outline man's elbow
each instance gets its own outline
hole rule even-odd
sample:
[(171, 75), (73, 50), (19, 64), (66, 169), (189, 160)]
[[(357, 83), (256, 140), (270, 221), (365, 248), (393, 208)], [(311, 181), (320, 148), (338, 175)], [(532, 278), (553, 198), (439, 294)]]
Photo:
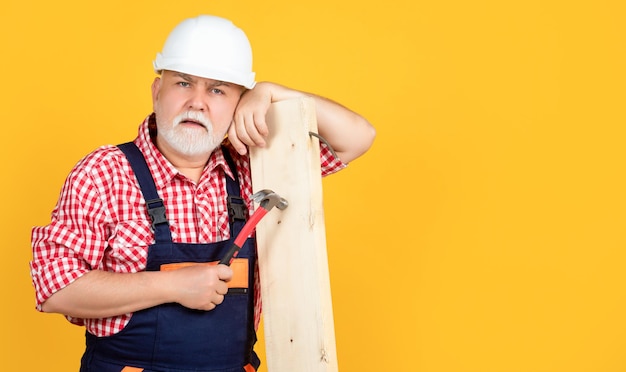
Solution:
[(368, 122), (364, 119), (366, 123), (366, 130), (364, 131), (363, 148), (361, 155), (370, 149), (376, 137), (377, 133), (375, 128)]
[(62, 305), (58, 302), (60, 302), (58, 298), (60, 296), (57, 296), (59, 292), (57, 292), (53, 294), (40, 305), (40, 310), (45, 313), (62, 313)]
[(377, 135), (376, 130), (365, 118), (361, 118), (362, 123), (359, 123), (359, 131), (354, 132), (356, 134), (351, 140), (351, 146), (345, 151), (338, 152), (338, 155), (342, 161), (347, 164), (366, 153), (372, 146)]

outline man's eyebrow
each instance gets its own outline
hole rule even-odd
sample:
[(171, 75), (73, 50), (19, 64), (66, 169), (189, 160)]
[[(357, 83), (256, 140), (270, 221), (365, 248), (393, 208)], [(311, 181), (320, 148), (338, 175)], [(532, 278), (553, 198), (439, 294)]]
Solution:
[[(231, 86), (232, 84), (228, 82), (217, 80), (211, 80), (213, 81), (209, 84), (212, 86)], [(176, 75), (189, 82), (191, 82), (195, 79), (191, 75), (179, 72), (177, 72)]]
[[(211, 80), (211, 83), (208, 84), (213, 87), (223, 86), (230, 87), (234, 85), (231, 83), (219, 80)], [(176, 75), (188, 82), (193, 82), (195, 78), (191, 75), (180, 72), (177, 72)]]
[(215, 86), (222, 86), (222, 85), (226, 86), (230, 86), (233, 84), (230, 84), (230, 83), (218, 80), (214, 80), (214, 82), (210, 85)]
[(189, 82), (193, 81), (193, 79), (190, 75), (183, 73), (177, 72), (177, 74), (176, 75)]

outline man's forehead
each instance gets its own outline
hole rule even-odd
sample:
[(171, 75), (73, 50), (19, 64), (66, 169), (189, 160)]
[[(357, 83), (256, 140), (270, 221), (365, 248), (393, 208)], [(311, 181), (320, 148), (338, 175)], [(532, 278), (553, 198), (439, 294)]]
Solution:
[(167, 74), (173, 77), (177, 77), (181, 78), (186, 81), (205, 82), (211, 86), (230, 85), (236, 85), (231, 83), (230, 83), (219, 80), (212, 79), (184, 73), (175, 71), (165, 70), (163, 74)]

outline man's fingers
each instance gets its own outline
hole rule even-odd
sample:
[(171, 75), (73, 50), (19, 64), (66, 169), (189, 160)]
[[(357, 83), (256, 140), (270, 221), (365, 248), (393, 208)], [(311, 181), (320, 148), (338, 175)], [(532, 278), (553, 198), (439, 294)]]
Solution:
[(244, 155), (245, 154), (247, 150), (245, 145), (240, 139), (237, 133), (237, 129), (234, 119), (230, 126), (228, 132), (228, 137), (230, 142), (238, 153), (242, 155)]
[(226, 293), (228, 289), (228, 287), (226, 283), (227, 282), (231, 280), (233, 276), (233, 271), (231, 267), (226, 265), (220, 264), (221, 265), (217, 265), (217, 272), (218, 278), (222, 281), (224, 293)]

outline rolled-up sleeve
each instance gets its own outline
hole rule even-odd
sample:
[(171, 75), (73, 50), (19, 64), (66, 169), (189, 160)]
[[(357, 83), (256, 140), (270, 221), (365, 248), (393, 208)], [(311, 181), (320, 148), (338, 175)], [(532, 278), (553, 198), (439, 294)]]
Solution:
[(332, 174), (340, 170), (345, 168), (348, 164), (343, 163), (326, 144), (322, 142), (320, 145), (320, 157), (322, 177)]
[(33, 227), (31, 235), (32, 259), (30, 263), (31, 276), (36, 295), (36, 308), (41, 312), (41, 306), (51, 295), (68, 285), (91, 269), (99, 266), (107, 245), (103, 222), (105, 218), (99, 193), (88, 171), (78, 164), (72, 171), (66, 180), (57, 204), (53, 210), (50, 225)]

